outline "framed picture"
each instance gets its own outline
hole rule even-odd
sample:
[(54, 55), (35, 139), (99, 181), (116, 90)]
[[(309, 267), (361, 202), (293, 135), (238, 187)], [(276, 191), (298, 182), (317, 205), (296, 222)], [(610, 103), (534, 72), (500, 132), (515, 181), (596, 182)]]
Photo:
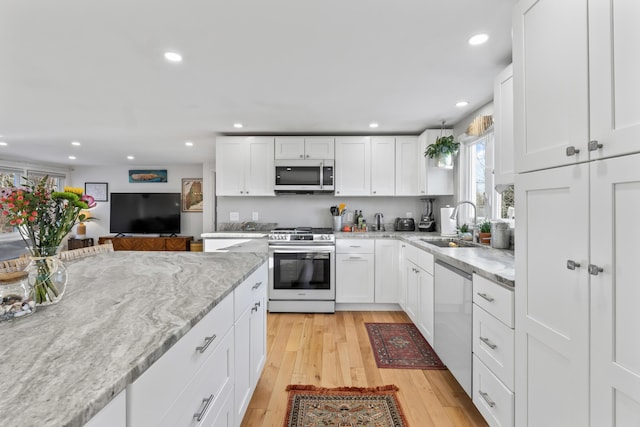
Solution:
[(108, 183), (104, 182), (85, 182), (85, 186), (84, 193), (93, 197), (96, 202), (104, 202), (108, 201)]
[(129, 170), (129, 183), (136, 183), (145, 182), (152, 183), (160, 182), (167, 183), (167, 169), (157, 169), (155, 170)]
[(181, 194), (182, 212), (203, 212), (203, 201), (202, 178), (182, 178), (182, 190)]

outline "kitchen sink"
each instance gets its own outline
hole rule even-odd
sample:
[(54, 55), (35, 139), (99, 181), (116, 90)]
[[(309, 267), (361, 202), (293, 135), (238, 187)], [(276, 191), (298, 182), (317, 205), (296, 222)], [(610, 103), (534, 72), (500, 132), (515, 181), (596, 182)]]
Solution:
[(465, 247), (469, 247), (473, 248), (476, 247), (480, 247), (480, 246), (471, 242), (457, 239), (447, 239), (431, 240), (422, 238), (424, 239), (419, 239), (426, 243), (440, 247), (446, 247), (444, 248), (453, 247), (458, 247), (456, 248)]

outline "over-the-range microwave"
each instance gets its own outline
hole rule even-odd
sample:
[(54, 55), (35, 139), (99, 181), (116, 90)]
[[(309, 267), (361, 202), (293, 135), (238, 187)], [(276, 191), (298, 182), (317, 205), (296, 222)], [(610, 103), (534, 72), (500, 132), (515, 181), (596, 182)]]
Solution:
[(295, 194), (306, 193), (329, 193), (334, 191), (334, 160), (315, 160), (306, 159), (302, 160), (275, 160), (275, 189), (276, 193), (284, 194), (289, 193)]

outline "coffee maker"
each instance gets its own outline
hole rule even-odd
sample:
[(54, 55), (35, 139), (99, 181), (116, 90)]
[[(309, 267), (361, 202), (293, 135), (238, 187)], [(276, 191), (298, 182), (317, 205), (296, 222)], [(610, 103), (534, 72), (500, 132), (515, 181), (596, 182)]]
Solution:
[(425, 210), (420, 219), (418, 226), (418, 231), (431, 232), (436, 232), (436, 222), (433, 216), (433, 198), (421, 198), (422, 201), (425, 202)]

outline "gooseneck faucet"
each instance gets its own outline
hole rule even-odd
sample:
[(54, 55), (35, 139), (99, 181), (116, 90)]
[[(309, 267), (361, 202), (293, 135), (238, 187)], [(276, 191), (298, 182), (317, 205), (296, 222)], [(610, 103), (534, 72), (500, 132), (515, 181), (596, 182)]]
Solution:
[(473, 202), (469, 201), (462, 201), (458, 202), (453, 212), (450, 217), (450, 219), (456, 220), (456, 228), (458, 224), (457, 218), (458, 212), (460, 205), (465, 204), (469, 204), (473, 207), (474, 213), (474, 222), (472, 228), (472, 236), (473, 242), (476, 242), (476, 234), (477, 214), (477, 210), (476, 206)]

